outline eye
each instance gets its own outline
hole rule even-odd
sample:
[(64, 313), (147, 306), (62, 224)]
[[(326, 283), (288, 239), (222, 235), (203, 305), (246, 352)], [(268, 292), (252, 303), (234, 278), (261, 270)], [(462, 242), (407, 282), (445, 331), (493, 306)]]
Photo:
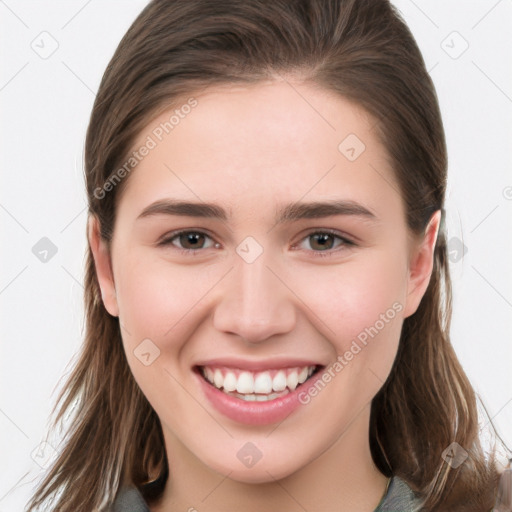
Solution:
[[(331, 256), (344, 248), (350, 247), (354, 247), (356, 244), (350, 240), (333, 230), (323, 230), (309, 233), (301, 242), (299, 245), (302, 249), (313, 252), (315, 257)], [(303, 246), (305, 242), (311, 247), (304, 249)], [(336, 249), (337, 247), (341, 247), (341, 249)], [(338, 242), (336, 245), (336, 239)]]
[[(300, 241), (299, 248), (313, 253), (315, 257), (331, 256), (344, 248), (356, 246), (355, 243), (333, 230), (323, 230), (310, 233)], [(202, 249), (206, 249), (214, 247), (219, 247), (207, 233), (197, 230), (181, 230), (170, 234), (157, 243), (158, 246), (167, 246), (172, 245), (178, 250), (184, 253), (193, 253), (198, 252)], [(311, 248), (304, 248), (303, 246), (306, 241)]]
[[(196, 231), (191, 230), (187, 231), (180, 231), (172, 233), (156, 244), (159, 246), (164, 246), (173, 245), (179, 250), (186, 253), (198, 251), (199, 250), (217, 246), (218, 244), (214, 243), (211, 237), (207, 234), (201, 231)], [(206, 240), (211, 240), (210, 246), (204, 246)]]

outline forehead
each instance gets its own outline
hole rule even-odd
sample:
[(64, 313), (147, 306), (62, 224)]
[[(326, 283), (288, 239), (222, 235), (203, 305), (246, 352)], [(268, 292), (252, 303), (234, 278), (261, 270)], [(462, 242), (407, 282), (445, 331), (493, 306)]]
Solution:
[(252, 205), (257, 210), (263, 206), (262, 198), (277, 201), (298, 201), (306, 195), (325, 198), (345, 196), (350, 199), (370, 201), (380, 195), (390, 195), (389, 199), (400, 200), (394, 176), (388, 161), (388, 156), (373, 130), (374, 120), (364, 109), (342, 97), (315, 85), (285, 81), (275, 81), (261, 84), (220, 86), (183, 98), (153, 120), (142, 130), (133, 146), (133, 152), (150, 145), (130, 175), (122, 201), (136, 202), (141, 207), (166, 195), (224, 202), (229, 213), (242, 198), (245, 205)]

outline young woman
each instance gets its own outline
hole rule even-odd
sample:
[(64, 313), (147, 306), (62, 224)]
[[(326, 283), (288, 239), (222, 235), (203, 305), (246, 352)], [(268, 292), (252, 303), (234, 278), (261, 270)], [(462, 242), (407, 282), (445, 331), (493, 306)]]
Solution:
[(260, 0), (154, 0), (145, 8), (122, 40), (100, 84), (87, 135), (85, 162), (89, 203), (88, 252), (85, 288), (87, 330), (82, 355), (59, 400), (58, 423), (73, 406), (71, 427), (56, 462), (29, 505), (30, 510), (53, 499), (54, 510), (196, 511), (471, 511), (510, 510), (505, 475), (494, 452), (487, 453), (480, 443), (476, 396), (449, 342), (451, 291), (443, 216), (447, 161), (444, 133), (434, 87), (410, 31), (388, 0), (315, 0), (267, 2)]

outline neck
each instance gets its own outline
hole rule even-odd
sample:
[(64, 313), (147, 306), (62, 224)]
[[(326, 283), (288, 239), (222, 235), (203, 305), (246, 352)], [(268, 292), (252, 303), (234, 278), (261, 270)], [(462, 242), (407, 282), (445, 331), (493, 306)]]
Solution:
[(351, 512), (373, 512), (385, 493), (388, 480), (374, 465), (370, 451), (368, 434), (370, 406), (368, 406), (337, 441), (313, 461), (289, 475), (278, 480), (272, 478), (270, 474), (267, 482), (255, 484), (236, 481), (229, 478), (229, 474), (221, 475), (203, 464), (164, 429), (167, 453), (174, 455), (169, 458), (169, 477), (163, 494), (157, 502), (150, 504), (151, 512), (170, 512), (176, 510), (207, 512), (219, 512), (229, 510), (243, 510), (247, 512), (257, 512), (264, 510), (271, 512), (301, 512), (305, 510)]

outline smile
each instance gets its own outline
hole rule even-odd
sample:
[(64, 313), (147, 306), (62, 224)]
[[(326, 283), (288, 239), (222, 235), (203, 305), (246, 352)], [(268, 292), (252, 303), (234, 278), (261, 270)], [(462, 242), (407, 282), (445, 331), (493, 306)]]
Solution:
[(271, 369), (263, 371), (249, 371), (236, 368), (205, 366), (199, 367), (199, 371), (205, 380), (217, 389), (230, 396), (246, 401), (255, 401), (262, 402), (276, 400), (294, 391), (299, 386), (305, 382), (319, 369), (317, 365), (277, 369)]

